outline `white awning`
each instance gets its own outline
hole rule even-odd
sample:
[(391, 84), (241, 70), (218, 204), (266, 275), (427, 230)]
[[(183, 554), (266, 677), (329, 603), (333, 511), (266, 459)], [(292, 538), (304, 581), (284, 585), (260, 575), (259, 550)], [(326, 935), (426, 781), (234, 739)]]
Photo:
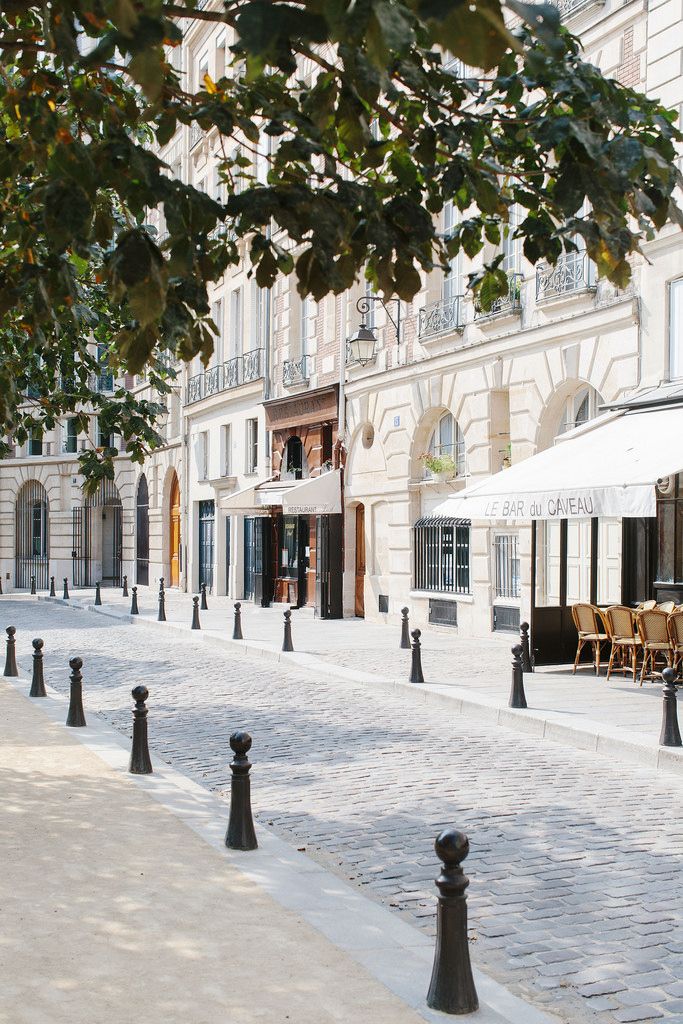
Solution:
[(341, 513), (342, 509), (341, 496), (341, 470), (334, 470), (299, 483), (284, 495), (283, 502), (283, 510), (284, 514), (301, 515), (319, 515)]
[(295, 482), (284, 482), (267, 480), (257, 483), (233, 493), (221, 501), (221, 507), (225, 510), (231, 512), (258, 512), (270, 507), (282, 507), (284, 494), (295, 486)]
[(254, 484), (231, 494), (220, 502), (221, 508), (229, 512), (252, 511), (256, 508), (256, 500), (255, 495), (258, 484)]
[(608, 413), (559, 438), (555, 446), (448, 497), (433, 510), (433, 516), (451, 516), (480, 520), (578, 519), (596, 516), (619, 517), (651, 517), (656, 515), (656, 485), (658, 481), (683, 471), (683, 406), (632, 413)]

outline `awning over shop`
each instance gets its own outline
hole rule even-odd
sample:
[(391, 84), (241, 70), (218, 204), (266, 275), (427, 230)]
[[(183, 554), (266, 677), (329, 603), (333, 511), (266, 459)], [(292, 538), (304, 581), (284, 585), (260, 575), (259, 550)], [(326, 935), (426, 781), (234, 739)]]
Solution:
[(235, 513), (240, 512), (257, 513), (273, 507), (282, 507), (284, 496), (287, 491), (295, 486), (295, 482), (283, 482), (270, 480), (258, 483), (242, 489), (230, 495), (221, 501), (221, 506), (224, 510)]
[(341, 494), (341, 469), (324, 473), (317, 477), (300, 482), (285, 494), (283, 500), (283, 513), (293, 515), (323, 515), (341, 513), (342, 509)]
[(656, 485), (658, 481), (683, 471), (683, 406), (636, 412), (610, 412), (559, 438), (555, 446), (448, 497), (433, 510), (433, 516), (450, 516), (481, 520), (577, 519), (597, 516), (618, 517), (651, 517), (656, 515)]

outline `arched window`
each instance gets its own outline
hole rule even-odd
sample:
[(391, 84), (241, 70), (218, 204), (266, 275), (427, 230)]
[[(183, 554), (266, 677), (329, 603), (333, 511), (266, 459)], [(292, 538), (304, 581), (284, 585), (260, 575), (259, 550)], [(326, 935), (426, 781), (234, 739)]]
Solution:
[(281, 480), (299, 480), (308, 478), (309, 472), (306, 455), (301, 439), (297, 436), (293, 436), (288, 439), (284, 449), (281, 476)]
[[(465, 447), (463, 434), (455, 418), (449, 413), (445, 413), (439, 420), (430, 438), (428, 449), (428, 455), (443, 461), (445, 471), (457, 476), (465, 474)], [(432, 470), (425, 464), (425, 475), (430, 477)]]
[(27, 481), (20, 490), (17, 497), (15, 515), (16, 532), (15, 555), (15, 565), (16, 587), (21, 588), (29, 588), (31, 583), (31, 576), (35, 576), (37, 589), (46, 589), (48, 584), (49, 539), (48, 534), (49, 503), (45, 489), (38, 481)]
[(143, 473), (139, 480), (137, 489), (136, 512), (136, 583), (143, 585), (149, 585), (149, 497), (148, 486), (145, 475)]
[(598, 414), (601, 398), (597, 391), (589, 385), (584, 385), (566, 400), (557, 431), (558, 436), (587, 422)]

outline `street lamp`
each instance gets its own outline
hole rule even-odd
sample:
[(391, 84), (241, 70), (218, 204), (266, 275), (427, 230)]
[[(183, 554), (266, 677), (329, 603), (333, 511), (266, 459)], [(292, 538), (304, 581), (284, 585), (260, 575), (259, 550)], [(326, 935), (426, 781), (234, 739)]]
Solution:
[(349, 341), (348, 346), (348, 362), (357, 364), (364, 366), (373, 361), (375, 357), (376, 338), (372, 330), (367, 327), (363, 322), (359, 328)]
[[(393, 298), (386, 301), (380, 296), (372, 295), (365, 295), (360, 297), (356, 303), (356, 308), (363, 318), (360, 328), (350, 341), (350, 347), (358, 337), (365, 342), (376, 344), (376, 339), (373, 332), (366, 325), (364, 319), (371, 309), (371, 303), (380, 303), (385, 312), (387, 317), (395, 328), (397, 344), (401, 345), (401, 303), (399, 298)], [(388, 303), (396, 303), (395, 317), (389, 310)]]

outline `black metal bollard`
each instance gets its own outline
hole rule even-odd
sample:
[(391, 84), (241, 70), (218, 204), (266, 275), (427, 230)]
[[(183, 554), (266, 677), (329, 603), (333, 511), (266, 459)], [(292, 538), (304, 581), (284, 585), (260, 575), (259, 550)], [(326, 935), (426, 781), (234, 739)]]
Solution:
[(291, 609), (289, 609), (284, 612), (284, 631), (282, 651), (288, 652), (292, 652), (294, 651), (292, 639), (291, 620)]
[(166, 622), (165, 605), (165, 591), (160, 587), (158, 598), (158, 616), (157, 621)]
[(243, 636), (241, 624), (241, 603), (237, 601), (234, 605), (234, 622), (232, 639), (236, 640), (240, 640), (244, 639)]
[(30, 595), (34, 596), (37, 594), (36, 587), (36, 577), (32, 575), (30, 579), (31, 583), (30, 590)]
[(401, 630), (400, 649), (410, 649), (411, 647), (409, 624), (409, 608), (404, 606), (401, 610), (402, 619), (401, 626)]
[(231, 796), (229, 821), (224, 844), (229, 848), (244, 851), (256, 849), (258, 845), (255, 833), (251, 806), (249, 773), (252, 766), (247, 756), (252, 744), (251, 736), (245, 731), (236, 731), (230, 737), (230, 745), (235, 755), (230, 765), (232, 774), (231, 783)]
[(68, 582), (67, 578), (63, 578), (63, 593), (62, 598), (65, 600), (69, 600)]
[(525, 694), (523, 681), (522, 652), (523, 650), (521, 645), (516, 645), (512, 647), (513, 662), (512, 660), (512, 683), (509, 701), (509, 707), (523, 709), (527, 709), (527, 704)]
[(479, 1004), (472, 974), (467, 936), (467, 907), (465, 891), (470, 882), (460, 865), (469, 853), (469, 841), (465, 834), (454, 829), (448, 829), (441, 832), (435, 842), (435, 852), (444, 865), (436, 882), (439, 892), (437, 908), (437, 934), (433, 970), (427, 1000), (428, 1007), (450, 1014), (466, 1014), (476, 1012)]
[(102, 606), (101, 593), (101, 583), (96, 581), (95, 588), (95, 600), (94, 602), (95, 606)]
[(659, 742), (661, 746), (682, 747), (682, 743), (677, 714), (677, 702), (675, 676), (674, 670), (669, 667), (662, 671), (662, 678), (664, 683), (663, 692), (663, 710), (662, 727)]
[(147, 719), (148, 711), (145, 703), (149, 696), (147, 688), (143, 685), (138, 685), (132, 689), (132, 696), (135, 702), (135, 707), (133, 711), (133, 733), (131, 755), (128, 772), (136, 774), (149, 774), (153, 773), (148, 744), (148, 738)]
[(4, 595), (3, 594), (2, 585), (2, 580), (0, 576), (0, 596)]
[(164, 582), (164, 578), (160, 576), (159, 583), (159, 589), (160, 593), (165, 591)]
[(55, 577), (51, 575), (50, 580), (50, 584), (49, 597), (56, 597), (55, 584)]
[(523, 621), (520, 625), (520, 644), (522, 648), (522, 669), (526, 674), (534, 671), (531, 659), (530, 649), (529, 624)]
[(70, 700), (66, 722), (66, 726), (73, 727), (86, 727), (86, 721), (83, 707), (82, 692), (82, 675), (80, 671), (83, 663), (81, 657), (74, 657), (69, 661), (69, 665), (72, 670), (70, 678)]
[(127, 575), (124, 575), (123, 578), (122, 592), (122, 596), (127, 597), (129, 596), (128, 585)]
[(15, 642), (16, 627), (10, 626), (6, 628), (7, 638), (6, 657), (3, 675), (6, 677), (16, 677), (19, 675), (16, 660), (16, 640)]
[(33, 666), (31, 688), (28, 696), (34, 698), (44, 698), (47, 696), (44, 683), (43, 660), (43, 651), (44, 641), (39, 638), (32, 640), (32, 645), (34, 649), (33, 658)]
[(133, 585), (132, 590), (132, 596), (130, 614), (133, 615), (138, 615), (139, 611), (137, 597), (137, 587)]
[(201, 604), (200, 606), (201, 610), (208, 610), (208, 606), (206, 594), (206, 584), (202, 583), (200, 587), (201, 597)]
[(197, 629), (201, 629), (200, 621), (199, 616), (199, 597), (194, 595), (193, 600), (193, 611), (191, 629), (193, 630)]
[(411, 667), (409, 682), (418, 684), (424, 683), (424, 679), (421, 661), (421, 641), (420, 643), (421, 631), (418, 629), (414, 629), (411, 634), (413, 640), (412, 644)]

